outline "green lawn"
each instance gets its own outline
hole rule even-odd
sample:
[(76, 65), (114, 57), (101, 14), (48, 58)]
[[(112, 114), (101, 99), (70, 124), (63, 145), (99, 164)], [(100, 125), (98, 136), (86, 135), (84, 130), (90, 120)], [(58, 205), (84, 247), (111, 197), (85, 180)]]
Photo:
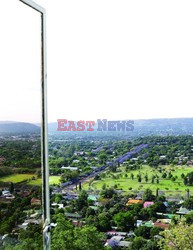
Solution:
[[(49, 179), (49, 184), (52, 185), (56, 184), (56, 185), (60, 183), (60, 176), (50, 176)], [(30, 181), (30, 183), (28, 184), (33, 185), (37, 185), (37, 186), (41, 185), (42, 182), (40, 178), (35, 180)]]
[(30, 179), (34, 176), (35, 177), (37, 176), (33, 174), (15, 174), (13, 175), (6, 176), (4, 177), (0, 177), (0, 182), (11, 182), (16, 183)]
[(50, 186), (51, 185), (55, 184), (59, 184), (60, 182), (60, 176), (50, 176), (49, 181)]
[[(14, 174), (12, 175), (7, 176), (3, 177), (0, 177), (0, 182), (10, 182), (17, 183), (22, 181), (29, 180), (28, 184), (33, 185), (35, 185), (40, 186), (42, 181), (41, 182), (41, 178), (40, 178), (33, 180), (32, 181), (32, 177), (36, 177), (36, 175), (34, 174)], [(50, 176), (50, 185), (57, 184), (59, 184), (60, 183), (59, 178), (60, 180), (60, 176)]]
[[(143, 166), (142, 169), (138, 170), (131, 170), (128, 172), (126, 172), (124, 167), (120, 168), (121, 172), (116, 173), (113, 175), (121, 175), (118, 179), (114, 179), (111, 174), (102, 179), (97, 181), (93, 181), (89, 187), (89, 183), (87, 183), (82, 187), (87, 190), (90, 188), (90, 189), (94, 189), (101, 190), (103, 185), (106, 184), (107, 187), (114, 187), (114, 185), (117, 185), (117, 189), (121, 189), (127, 192), (132, 188), (132, 191), (136, 191), (143, 190), (147, 188), (149, 188), (153, 191), (154, 191), (158, 188), (163, 191), (169, 193), (185, 193), (187, 188), (189, 188), (192, 193), (193, 191), (193, 186), (189, 187), (185, 186), (181, 177), (182, 172), (186, 175), (186, 174), (193, 171), (193, 167), (183, 166), (174, 166), (176, 167), (164, 166), (162, 168), (162, 174), (158, 171), (147, 166)], [(166, 173), (167, 172), (171, 171), (172, 175), (179, 177), (174, 182), (168, 179), (163, 179), (162, 176), (165, 168)], [(159, 177), (159, 184), (156, 183), (156, 179), (154, 184), (151, 183), (152, 175), (156, 175), (156, 173)], [(142, 177), (142, 181), (140, 184), (137, 179), (137, 175), (140, 171)], [(148, 177), (148, 181), (146, 184), (144, 177), (147, 173)], [(131, 173), (135, 174), (134, 175), (134, 179), (132, 181), (131, 177)], [(125, 174), (129, 175), (127, 176), (129, 177), (125, 177)]]

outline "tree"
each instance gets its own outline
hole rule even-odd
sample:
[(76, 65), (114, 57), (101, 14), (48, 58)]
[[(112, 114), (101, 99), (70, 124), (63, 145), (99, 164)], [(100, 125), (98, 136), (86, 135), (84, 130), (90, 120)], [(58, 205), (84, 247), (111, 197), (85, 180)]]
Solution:
[(146, 184), (148, 181), (148, 175), (146, 173), (145, 178)]
[(113, 218), (113, 219), (115, 223), (118, 227), (119, 228), (122, 230), (127, 230), (125, 231), (132, 229), (133, 229), (135, 221), (134, 214), (132, 212), (128, 211), (126, 212), (120, 212), (116, 214)]
[(188, 200), (190, 197), (190, 190), (188, 189), (186, 189), (187, 195)]
[(100, 153), (98, 156), (99, 160), (101, 164), (105, 164), (107, 159), (107, 157), (106, 153), (102, 152), (104, 153)]
[(60, 249), (69, 250), (74, 250), (74, 244), (75, 240), (74, 235), (74, 227), (70, 222), (66, 220), (62, 214), (58, 214), (58, 216), (56, 220), (57, 225), (55, 229), (53, 230), (52, 234), (51, 249), (56, 250)]
[(184, 177), (184, 181), (186, 177), (187, 183), (186, 184), (184, 183), (186, 185), (192, 186), (193, 184), (193, 172), (191, 172), (187, 174), (185, 178)]
[(141, 175), (137, 175), (139, 176), (136, 178), (138, 178), (138, 182), (141, 182), (142, 180)]
[(81, 182), (79, 182), (79, 189), (81, 192), (82, 189)]
[(116, 193), (114, 189), (112, 188), (108, 188), (110, 189), (105, 189), (101, 191), (101, 196), (104, 198), (112, 198), (115, 193)]
[(143, 201), (151, 201), (155, 199), (155, 196), (153, 194), (151, 189), (146, 189), (144, 192), (143, 197)]
[(133, 181), (134, 177), (134, 174), (132, 172), (131, 174), (131, 178)]
[(187, 185), (188, 184), (188, 180), (186, 176), (184, 178), (184, 185)]
[(183, 221), (176, 225), (174, 225), (168, 230), (166, 230), (160, 233), (164, 238), (160, 240), (159, 244), (162, 250), (172, 250), (176, 249), (181, 250), (189, 250), (193, 249), (193, 225), (188, 225)]
[(106, 188), (106, 184), (105, 182), (102, 186), (102, 190), (105, 190)]
[(139, 250), (143, 249), (143, 246), (146, 245), (147, 241), (147, 240), (140, 236), (139, 237), (135, 237), (132, 243), (131, 248), (133, 250)]
[(167, 173), (165, 171), (162, 175), (162, 178), (166, 178), (167, 177)]
[(185, 216), (186, 220), (186, 223), (190, 225), (193, 224), (193, 212), (190, 213)]
[(136, 236), (140, 236), (146, 239), (149, 239), (150, 237), (150, 232), (151, 228), (146, 226), (138, 226), (140, 227), (136, 228), (134, 232)]
[(66, 220), (62, 214), (59, 214), (56, 220), (57, 225), (55, 229), (53, 230), (52, 234), (51, 249), (56, 250), (83, 250), (87, 249), (90, 250), (94, 249), (99, 250), (103, 250), (104, 246), (103, 241), (104, 243), (105, 238), (104, 234), (97, 231), (96, 227), (90, 226), (84, 226), (81, 228), (75, 228), (70, 222)]
[(193, 208), (193, 197), (191, 198), (190, 198), (186, 200), (185, 199), (184, 206), (186, 208), (192, 210)]
[(101, 231), (105, 232), (111, 228), (111, 218), (112, 218), (109, 213), (105, 212), (102, 213), (101, 212), (98, 216), (99, 224), (100, 231)]
[(102, 233), (98, 232), (96, 228), (92, 226), (84, 226), (81, 228), (76, 228), (74, 231), (74, 240), (75, 238), (74, 244), (75, 248), (73, 249), (82, 250), (94, 250), (92, 249), (98, 250), (102, 250), (104, 249), (104, 245), (105, 235)]
[(82, 190), (78, 198), (75, 202), (77, 210), (79, 211), (83, 209), (84, 208), (88, 207), (88, 195), (86, 191), (84, 190)]
[(156, 198), (158, 198), (159, 194), (159, 188), (156, 188)]
[(19, 244), (15, 245), (9, 245), (4, 248), (7, 250), (35, 250), (33, 249), (42, 250), (43, 248), (43, 241), (42, 232), (42, 228), (40, 225), (30, 224), (27, 228), (26, 230), (20, 230), (19, 237)]
[(14, 189), (14, 185), (12, 181), (10, 184), (10, 190), (9, 188), (10, 193), (13, 193)]
[(161, 231), (162, 233), (163, 229), (159, 227), (152, 227), (150, 230), (150, 236), (153, 240), (153, 237), (160, 234)]

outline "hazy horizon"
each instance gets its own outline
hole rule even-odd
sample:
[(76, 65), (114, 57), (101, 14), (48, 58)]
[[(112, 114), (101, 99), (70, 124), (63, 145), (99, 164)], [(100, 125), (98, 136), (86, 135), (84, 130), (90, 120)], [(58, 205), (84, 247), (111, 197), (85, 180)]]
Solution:
[[(177, 0), (156, 2), (152, 0), (134, 2), (110, 0), (93, 2), (87, 0), (70, 2), (58, 0), (56, 5), (54, 1), (38, 0), (39, 4), (46, 8), (47, 14), (48, 79), (48, 122), (55, 122), (59, 119), (78, 120), (87, 120), (106, 119), (111, 120), (168, 118), (193, 117), (192, 107), (193, 59), (193, 37), (192, 28), (193, 18), (192, 14), (193, 8), (193, 2), (189, 1), (185, 3)], [(0, 120), (17, 121), (39, 123), (41, 118), (40, 95), (41, 78), (40, 55), (40, 15), (20, 2), (13, 0), (8, 1), (3, 0), (0, 12), (1, 34), (0, 52), (1, 56), (0, 64), (2, 73), (0, 77), (1, 84), (0, 101), (1, 110)]]
[[(109, 121), (115, 121), (119, 120), (121, 121), (132, 120), (136, 121), (141, 120), (165, 120), (170, 119), (168, 120), (175, 119), (193, 119), (193, 117), (167, 117), (163, 118), (165, 117), (159, 118), (160, 117), (156, 118), (147, 118), (131, 119), (127, 118), (123, 119), (117, 119), (111, 120), (113, 119), (107, 119)], [(40, 123), (25, 121), (12, 121), (10, 120), (6, 121), (0, 120), (0, 124), (5, 123), (30, 123), (36, 125), (40, 125)], [(69, 121), (75, 121), (75, 122), (79, 120), (68, 119), (65, 117), (63, 118), (58, 118), (61, 119), (67, 119)], [(48, 124), (55, 123), (57, 123), (57, 119), (56, 121), (48, 121)], [(92, 119), (82, 119), (81, 120), (89, 121)], [(93, 120), (93, 121), (97, 122), (97, 119)], [(100, 119), (105, 119), (107, 118), (97, 118)]]

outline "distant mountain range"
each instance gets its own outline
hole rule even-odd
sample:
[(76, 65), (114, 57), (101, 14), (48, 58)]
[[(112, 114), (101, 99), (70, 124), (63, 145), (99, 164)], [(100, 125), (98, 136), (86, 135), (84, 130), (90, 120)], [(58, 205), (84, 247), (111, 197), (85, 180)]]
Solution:
[[(193, 136), (193, 118), (169, 118), (167, 119), (147, 119), (135, 120), (134, 123), (134, 129), (131, 133), (130, 131), (129, 133), (130, 135), (135, 137), (135, 136), (160, 135), (175, 135), (192, 134)], [(9, 133), (13, 134), (24, 133), (40, 133), (40, 126), (35, 124), (22, 122), (13, 122), (7, 121), (5, 122), (0, 122), (0, 134)], [(54, 134), (65, 134), (65, 132), (57, 132), (57, 128), (58, 126), (57, 122), (55, 123), (49, 123), (48, 125), (48, 129), (49, 133)], [(108, 133), (114, 134), (115, 132), (98, 132), (97, 129), (97, 125), (96, 123), (94, 132), (95, 136), (97, 136), (97, 132), (101, 136), (102, 133), (104, 133), (104, 135), (108, 135)], [(66, 132), (69, 133), (75, 133), (83, 135), (88, 135), (88, 133), (91, 134), (91, 132)]]
[(4, 122), (0, 122), (0, 134), (15, 134), (32, 133), (40, 133), (40, 127), (34, 124), (30, 123), (21, 122), (3, 121)]

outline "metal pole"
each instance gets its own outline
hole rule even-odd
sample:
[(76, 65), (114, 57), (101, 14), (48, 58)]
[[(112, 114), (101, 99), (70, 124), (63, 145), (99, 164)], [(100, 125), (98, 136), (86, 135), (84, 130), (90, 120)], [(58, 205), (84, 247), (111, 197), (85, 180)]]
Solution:
[(41, 141), (41, 146), (42, 168), (42, 180), (43, 214), (43, 218), (44, 222), (43, 229), (44, 249), (49, 250), (50, 248), (50, 231), (49, 233), (50, 227), (50, 204), (49, 181), (49, 177), (48, 154), (48, 140), (47, 135), (48, 137), (47, 128), (47, 61), (46, 38), (46, 13), (45, 9), (40, 6), (32, 1), (30, 0), (18, 0), (37, 11), (41, 14), (41, 72), (42, 76), (41, 83), (42, 110), (42, 118)]

